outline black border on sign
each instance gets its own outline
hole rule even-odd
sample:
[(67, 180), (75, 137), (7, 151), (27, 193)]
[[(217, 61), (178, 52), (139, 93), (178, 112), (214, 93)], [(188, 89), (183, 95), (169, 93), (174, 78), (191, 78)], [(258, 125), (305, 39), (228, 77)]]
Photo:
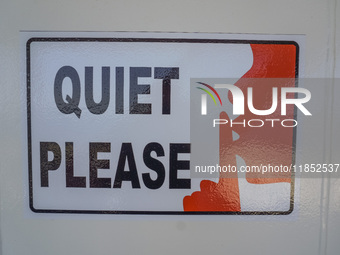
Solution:
[[(294, 210), (294, 193), (295, 175), (292, 171), (290, 198), (290, 207), (288, 211), (248, 211), (242, 212), (220, 211), (201, 211), (197, 212), (175, 211), (127, 211), (83, 210), (35, 209), (33, 205), (32, 155), (31, 120), (31, 69), (30, 60), (31, 56), (30, 49), (31, 43), (36, 42), (118, 42), (134, 42), (163, 43), (192, 43), (225, 44), (271, 44), (294, 45), (296, 48), (295, 77), (298, 78), (299, 68), (299, 46), (297, 42), (293, 41), (255, 40), (216, 39), (163, 38), (90, 38), (84, 37), (74, 38), (62, 37), (64, 38), (52, 37), (48, 38), (44, 37), (35, 37), (29, 39), (26, 44), (26, 66), (27, 88), (27, 131), (28, 153), (28, 161), (29, 193), (29, 206), (32, 211), (36, 213), (56, 213), (79, 214), (119, 214), (142, 215), (288, 215)], [(292, 145), (293, 149), (292, 158), (292, 164), (295, 165), (296, 139), (296, 127), (294, 127), (293, 134), (293, 141)], [(294, 119), (297, 120), (297, 110), (295, 107), (294, 114)], [(295, 87), (299, 86), (296, 79)]]

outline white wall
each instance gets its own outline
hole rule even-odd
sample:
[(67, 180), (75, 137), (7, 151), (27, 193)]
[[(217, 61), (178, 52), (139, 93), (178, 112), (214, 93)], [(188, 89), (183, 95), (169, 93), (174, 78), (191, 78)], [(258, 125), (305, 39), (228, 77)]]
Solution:
[[(208, 1), (190, 0), (159, 1), (155, 0), (103, 0), (91, 1), (61, 0), (57, 1), (43, 0), (0, 0), (0, 100), (1, 104), (0, 133), (0, 208), (1, 254), (6, 255), (34, 254), (38, 255), (53, 254), (203, 254), (211, 253), (224, 254), (339, 254), (340, 214), (340, 179), (305, 179), (300, 182), (299, 212), (296, 217), (290, 220), (273, 216), (272, 218), (258, 216), (246, 219), (241, 216), (233, 216), (214, 218), (210, 220), (181, 217), (139, 217), (103, 216), (92, 218), (87, 216), (51, 217), (26, 217), (25, 212), (24, 184), (22, 146), (22, 129), (25, 119), (21, 113), (20, 102), (21, 85), (20, 76), (20, 31), (25, 30), (54, 31), (149, 31), (247, 33), (282, 34), (306, 34), (305, 77), (318, 78), (340, 76), (340, 38), (339, 27), (340, 3), (335, 0), (263, 0), (259, 1), (247, 0), (212, 0)], [(340, 125), (339, 111), (340, 103), (336, 96), (340, 95), (340, 88), (335, 86), (333, 94), (333, 119), (329, 115), (329, 132), (325, 132), (324, 137), (324, 149), (335, 163), (339, 163), (340, 139), (338, 132)]]

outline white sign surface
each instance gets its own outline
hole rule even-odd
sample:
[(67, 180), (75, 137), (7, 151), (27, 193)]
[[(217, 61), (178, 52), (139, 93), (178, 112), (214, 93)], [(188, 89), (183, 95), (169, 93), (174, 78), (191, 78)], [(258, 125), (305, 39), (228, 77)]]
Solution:
[[(288, 45), (294, 47), (296, 54), (294, 62), (298, 71), (298, 46), (290, 36), (271, 36), (239, 35), (118, 33), (106, 34), (59, 34), (43, 33), (38, 36), (27, 33), (25, 41), (26, 50), (27, 122), (27, 136), (30, 207), (34, 212), (57, 213), (112, 213), (143, 214), (207, 214), (211, 213), (232, 214), (252, 213), (269, 214), (287, 214), (293, 210), (294, 180), (268, 184), (248, 184), (246, 177), (239, 178), (240, 210), (189, 209), (184, 205), (184, 199), (200, 189), (201, 180), (218, 181), (218, 175), (213, 175), (210, 179), (192, 176), (191, 152), (190, 127), (190, 107), (192, 79), (233, 78), (237, 81), (252, 68), (254, 59), (253, 45)], [(217, 141), (216, 147), (206, 159), (218, 157), (219, 145)], [(245, 163), (238, 157), (238, 166)]]

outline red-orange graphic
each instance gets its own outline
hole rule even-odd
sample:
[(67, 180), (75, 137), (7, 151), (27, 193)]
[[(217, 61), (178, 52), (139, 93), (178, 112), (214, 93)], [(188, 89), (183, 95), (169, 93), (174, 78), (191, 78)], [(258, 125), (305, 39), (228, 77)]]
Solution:
[[(220, 125), (219, 136), (219, 163), (221, 166), (228, 165), (232, 165), (236, 166), (236, 155), (240, 156), (248, 166), (258, 166), (262, 164), (269, 164), (273, 166), (289, 166), (292, 162), (293, 132), (293, 128), (284, 127), (280, 124), (273, 127), (269, 124), (257, 128), (253, 128), (248, 126), (236, 125), (232, 127), (228, 125)], [(247, 87), (253, 87), (253, 104), (255, 108), (260, 110), (269, 109), (272, 104), (272, 87), (278, 87), (278, 103), (281, 99), (280, 91), (282, 87), (295, 87), (294, 79), (257, 79), (260, 78), (295, 78), (296, 58), (296, 46), (289, 44), (285, 45), (275, 44), (252, 44), (251, 47), (253, 54), (253, 64), (250, 70), (235, 83), (235, 86), (239, 87), (247, 99)], [(206, 180), (201, 181), (200, 186), (200, 191), (195, 192), (190, 196), (184, 197), (183, 201), (184, 211), (224, 211), (237, 212), (241, 211), (237, 173), (220, 173), (218, 184), (212, 181)], [(277, 172), (279, 173), (247, 173), (246, 178), (249, 183), (260, 184), (286, 182), (291, 182), (291, 173)], [(245, 113), (232, 121), (239, 122), (247, 121), (251, 119), (259, 119), (265, 121), (265, 119), (278, 119), (278, 123), (285, 119), (294, 119), (294, 110), (293, 105), (287, 105), (287, 114), (281, 117), (281, 107), (279, 103), (276, 111), (272, 114), (265, 116), (259, 116), (252, 114), (246, 106)], [(220, 119), (227, 119), (229, 122), (229, 116), (224, 112), (220, 112)], [(233, 141), (232, 130), (239, 135), (239, 139)], [(228, 97), (232, 104), (232, 95), (229, 91)]]

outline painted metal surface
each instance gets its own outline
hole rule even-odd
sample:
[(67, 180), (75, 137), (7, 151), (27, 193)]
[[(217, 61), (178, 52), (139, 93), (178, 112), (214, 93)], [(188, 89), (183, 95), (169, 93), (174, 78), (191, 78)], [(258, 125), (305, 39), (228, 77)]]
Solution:
[[(213, 251), (219, 254), (231, 253), (238, 254), (338, 254), (339, 248), (338, 240), (340, 224), (339, 179), (330, 178), (325, 174), (323, 178), (300, 180), (297, 214), (288, 220), (279, 216), (258, 216), (246, 219), (239, 216), (217, 216), (208, 220), (201, 217), (190, 219), (184, 217), (157, 217), (153, 216), (135, 217), (116, 215), (99, 218), (69, 214), (66, 218), (55, 215), (51, 217), (31, 215), (26, 211), (28, 192), (25, 188), (23, 145), (22, 129), (25, 120), (20, 101), (26, 96), (21, 94), (21, 86), (22, 82), (20, 58), (20, 30), (68, 31), (161, 31), (286, 34), (306, 34), (306, 48), (304, 53), (305, 64), (303, 72), (305, 77), (321, 78), (339, 76), (339, 41), (338, 18), (340, 9), (338, 1), (245, 1), (218, 1), (212, 2), (182, 1), (115, 1), (111, 2), (101, 1), (96, 2), (88, 1), (49, 2), (43, 1), (1, 1), (0, 6), (0, 20), (1, 38), (0, 51), (1, 93), (0, 174), (0, 205), (1, 254), (113, 254), (132, 254), (137, 252), (143, 254), (156, 254), (191, 253), (204, 254)], [(327, 163), (334, 162), (339, 158), (339, 137), (338, 133), (340, 104), (338, 100), (339, 88), (334, 86), (321, 91), (318, 102), (332, 111), (319, 110), (324, 114), (324, 126), (312, 125), (307, 129), (301, 130), (298, 142), (305, 148), (315, 148), (314, 152), (303, 158), (305, 163), (313, 160)]]

